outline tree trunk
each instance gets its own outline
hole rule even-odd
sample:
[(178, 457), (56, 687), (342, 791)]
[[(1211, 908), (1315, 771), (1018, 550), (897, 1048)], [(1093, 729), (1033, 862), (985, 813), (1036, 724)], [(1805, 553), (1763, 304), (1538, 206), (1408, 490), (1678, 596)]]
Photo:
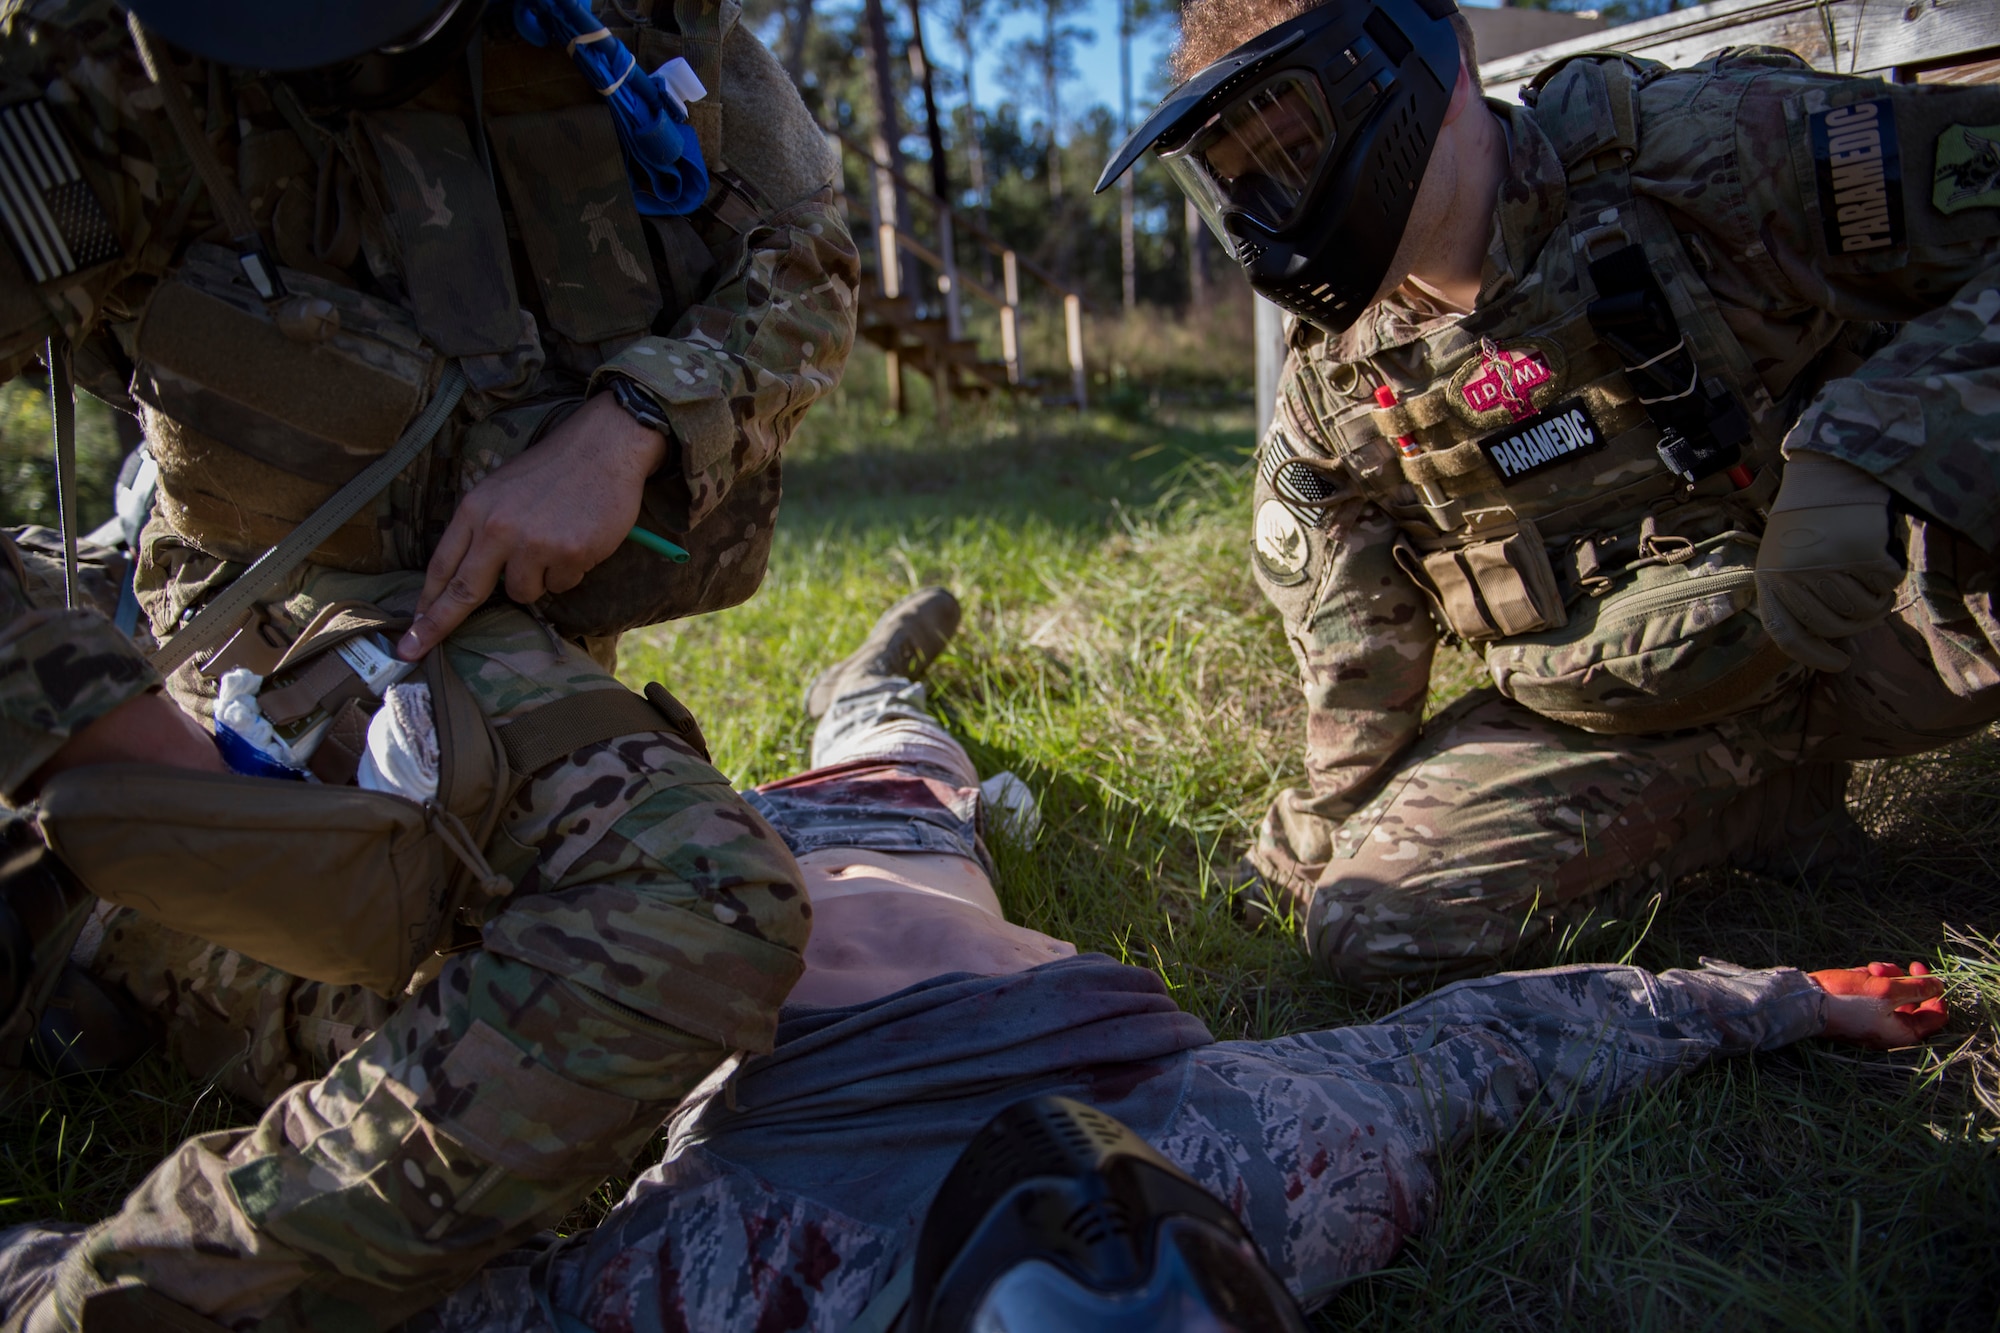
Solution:
[(787, 14), (784, 53), (782, 59), (783, 66), (795, 84), (802, 84), (807, 39), (812, 21), (814, 0), (793, 0)]
[[(869, 71), (872, 96), (876, 104), (877, 113), (870, 150), (876, 163), (875, 187), (882, 218), (907, 233), (910, 227), (910, 210), (906, 195), (898, 179), (905, 166), (901, 150), (901, 126), (889, 52), (888, 32), (881, 0), (864, 0), (864, 19), (870, 50)], [(895, 262), (901, 272), (896, 290), (906, 294), (910, 291), (906, 265), (883, 256), (884, 262)]]
[(1209, 277), (1207, 263), (1207, 229), (1193, 201), (1184, 199), (1184, 223), (1188, 261), (1189, 301), (1191, 310), (1198, 313), (1206, 310), (1209, 303)]
[[(1135, 180), (1137, 164), (1122, 176), (1120, 184), (1120, 246), (1123, 308), (1128, 311), (1136, 309), (1137, 277), (1135, 223), (1136, 191)], [(1120, 135), (1131, 133), (1133, 108), (1132, 43), (1135, 29), (1134, 0), (1121, 0), (1118, 32), (1121, 87)]]

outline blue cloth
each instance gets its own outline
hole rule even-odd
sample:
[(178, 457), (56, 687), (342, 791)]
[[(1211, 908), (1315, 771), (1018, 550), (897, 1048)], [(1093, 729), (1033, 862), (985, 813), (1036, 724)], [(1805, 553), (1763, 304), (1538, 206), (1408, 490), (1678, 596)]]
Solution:
[(581, 71), (610, 103), (638, 213), (651, 216), (686, 215), (701, 205), (708, 191), (709, 179), (696, 134), (658, 77), (638, 68), (636, 57), (597, 20), (583, 0), (515, 0), (513, 16), (516, 29), (529, 43), (544, 47), (561, 42)]

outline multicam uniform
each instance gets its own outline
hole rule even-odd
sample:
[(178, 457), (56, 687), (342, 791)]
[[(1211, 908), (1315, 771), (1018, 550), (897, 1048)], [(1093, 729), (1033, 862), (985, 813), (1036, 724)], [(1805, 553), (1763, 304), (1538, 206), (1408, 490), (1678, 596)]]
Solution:
[[(53, 209), (23, 250), (0, 249), (0, 371), (17, 373), (51, 335), (71, 341), (80, 383), (117, 405), (139, 397), (162, 480), (136, 577), (151, 634), (163, 639), (384, 445), (456, 361), (472, 386), (435, 443), (261, 609), (281, 639), (296, 635), (325, 606), (351, 598), (407, 616), (433, 542), (465, 488), (534, 440), (584, 395), (624, 380), (621, 401), (669, 432), (668, 462), (647, 485), (641, 522), (696, 549), (682, 574), (631, 546), (535, 613), (496, 599), (439, 650), (489, 720), (502, 725), (553, 701), (620, 688), (598, 660), (619, 628), (742, 600), (760, 579), (777, 502), (777, 454), (802, 413), (836, 381), (852, 341), (857, 259), (829, 191), (832, 159), (790, 83), (725, 2), (641, 0), (604, 10), (647, 68), (683, 54), (712, 93), (691, 112), (717, 187), (691, 217), (641, 219), (633, 208), (608, 111), (560, 50), (536, 50), (489, 20), (477, 59), (392, 112), (312, 119), (271, 80), (187, 62), (177, 70), (293, 291), (332, 306), (303, 336), (378, 398), (330, 393), (310, 376), (272, 375), (242, 293), (204, 191), (110, 5), (8, 5), (0, 38), (8, 153), (58, 135), (75, 168), (27, 180)], [(270, 1108), (255, 1127), (191, 1139), (71, 1254), (31, 1327), (73, 1327), (91, 1293), (132, 1281), (230, 1326), (383, 1328), (435, 1299), (485, 1259), (552, 1221), (639, 1149), (670, 1107), (736, 1050), (769, 1049), (780, 1001), (796, 976), (810, 916), (790, 853), (679, 731), (663, 726), (598, 740), (524, 774), (482, 850), (508, 887), (479, 914), (477, 935), (404, 996), (301, 980), (124, 910), (99, 913), (77, 953), (161, 1017), (177, 1055)], [(95, 612), (51, 607), (45, 554), (37, 605), (0, 569), (0, 794), (12, 802), (68, 736), (161, 681), (142, 653)], [(205, 715), (215, 684), (188, 665), (164, 683), (177, 702)], [(311, 892), (312, 847), (300, 846), (301, 891)], [(314, 430), (331, 438), (328, 452), (297, 448)]]
[[(1653, 884), (1730, 857), (1810, 857), (1840, 830), (1847, 760), (1922, 752), (2000, 715), (2000, 636), (1991, 597), (1999, 483), (1989, 433), (2000, 380), (2000, 93), (1896, 86), (1813, 73), (1786, 52), (1730, 52), (1683, 72), (1640, 61), (1580, 59), (1547, 76), (1533, 107), (1493, 106), (1511, 143), (1480, 295), (1471, 315), (1443, 311), (1406, 287), (1337, 337), (1299, 325), (1258, 462), (1253, 565), (1294, 646), (1308, 705), (1307, 787), (1280, 794), (1250, 855), (1259, 874), (1304, 900), (1313, 953), (1333, 974), (1362, 985), (1482, 970), (1611, 887)], [(1849, 643), (1851, 670), (1813, 676), (1774, 650), (1756, 616), (1753, 570), (1757, 539), (1787, 453), (1814, 450), (1869, 471), (1897, 495), (1892, 545), (1909, 570), (1889, 619)], [(1686, 482), (1668, 471), (1659, 446), (1676, 401), (1701, 406), (1741, 463)], [(1484, 652), (1496, 683), (1419, 725), (1441, 623)], [(1617, 349), (1598, 334), (1617, 322), (1596, 299), (1623, 295), (1643, 307), (1647, 282), (1667, 333), (1654, 351)], [(1628, 244), (1644, 261), (1625, 270), (1596, 262)], [(1672, 388), (1642, 387), (1670, 366)]]

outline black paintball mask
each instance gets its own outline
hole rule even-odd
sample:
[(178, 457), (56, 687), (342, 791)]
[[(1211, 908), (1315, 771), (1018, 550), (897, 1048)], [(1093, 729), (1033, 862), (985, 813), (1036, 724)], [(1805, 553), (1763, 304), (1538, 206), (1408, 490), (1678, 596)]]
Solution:
[(1378, 293), (1396, 253), (1462, 64), (1462, 51), (1449, 19), (1457, 10), (1453, 0), (1330, 0), (1259, 35), (1178, 86), (1116, 152), (1095, 188), (1103, 192), (1147, 150), (1154, 152), (1261, 295), (1332, 333), (1347, 329)]
[(265, 0), (124, 0), (125, 7), (156, 35), (188, 53), (232, 67), (280, 73), (308, 108), (318, 111), (381, 109), (404, 102), (449, 70), (464, 51), (485, 12), (488, 0), (305, 0), (275, 9)]
[(1007, 1106), (974, 1137), (940, 1187), (917, 1242), (903, 1333), (1306, 1333), (1298, 1308), (1228, 1207), (1194, 1183), (1116, 1118), (1066, 1098), (1045, 1095)]

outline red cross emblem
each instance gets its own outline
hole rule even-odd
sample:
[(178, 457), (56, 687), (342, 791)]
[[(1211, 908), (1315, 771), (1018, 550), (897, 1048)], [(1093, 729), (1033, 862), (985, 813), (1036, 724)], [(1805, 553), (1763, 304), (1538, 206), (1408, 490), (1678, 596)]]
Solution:
[(1463, 398), (1474, 413), (1482, 413), (1504, 407), (1515, 421), (1525, 420), (1536, 413), (1530, 396), (1533, 389), (1549, 381), (1553, 377), (1545, 359), (1530, 350), (1511, 351), (1502, 349), (1489, 341), (1482, 341), (1481, 370), (1462, 387)]

